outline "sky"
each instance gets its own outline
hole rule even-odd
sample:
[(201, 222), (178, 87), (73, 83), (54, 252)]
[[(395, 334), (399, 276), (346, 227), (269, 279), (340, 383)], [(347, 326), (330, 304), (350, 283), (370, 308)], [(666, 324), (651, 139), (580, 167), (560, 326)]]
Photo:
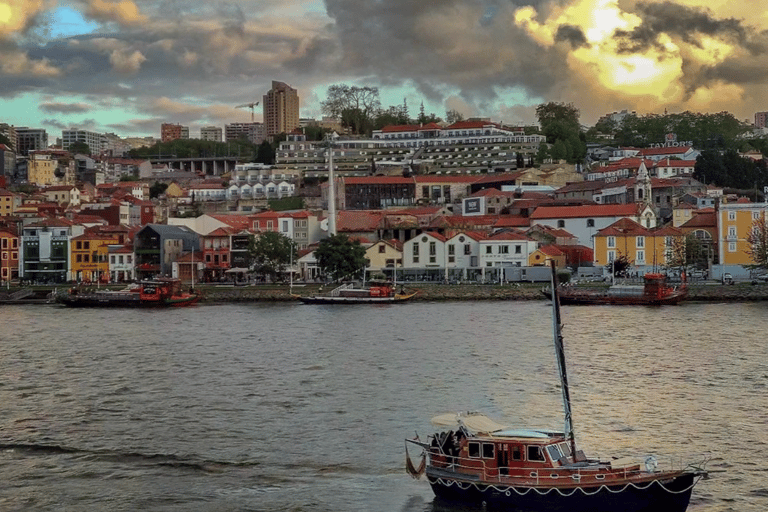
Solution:
[[(425, 111), (443, 117), (449, 108), (468, 117), (484, 117), (510, 124), (535, 122), (535, 105), (551, 101), (572, 103), (580, 110), (582, 124), (593, 125), (601, 115), (626, 109), (641, 113), (730, 111), (739, 119), (753, 121), (755, 112), (768, 110), (768, 10), (761, 0), (229, 0), (0, 0), (0, 123), (48, 129), (49, 139), (60, 137), (63, 129), (76, 128), (128, 136), (159, 136), (163, 121), (189, 126), (192, 138), (198, 136), (200, 127), (250, 121), (251, 110), (235, 106), (260, 100), (275, 79), (298, 89), (302, 117), (319, 118), (329, 85), (338, 84), (379, 87), (383, 107), (407, 103), (411, 117), (416, 117), (423, 102)], [(261, 107), (255, 108), (256, 120), (261, 121)]]

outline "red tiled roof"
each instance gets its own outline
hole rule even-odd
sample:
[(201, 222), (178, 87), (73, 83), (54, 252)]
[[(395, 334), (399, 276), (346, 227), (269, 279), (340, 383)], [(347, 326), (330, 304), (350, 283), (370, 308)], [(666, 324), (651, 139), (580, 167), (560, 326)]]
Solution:
[(644, 236), (649, 235), (649, 230), (633, 220), (624, 218), (617, 221), (609, 226), (598, 231), (596, 236), (625, 236), (629, 235)]
[(376, 211), (365, 211), (344, 210), (337, 212), (336, 225), (338, 232), (376, 232), (384, 212)]
[(488, 121), (459, 121), (451, 125), (446, 128), (447, 130), (466, 129), (473, 129), (482, 128), (488, 126), (500, 127), (497, 123), (493, 123)]
[(537, 249), (546, 255), (551, 256), (561, 256), (565, 253), (559, 249), (556, 245), (542, 245)]
[(381, 130), (382, 133), (403, 132), (415, 131), (424, 130), (439, 130), (442, 128), (435, 123), (429, 123), (425, 125), (391, 125), (383, 127)]
[(369, 177), (349, 177), (343, 178), (345, 184), (350, 185), (362, 185), (391, 184), (414, 184), (414, 178), (409, 178), (394, 176), (371, 176)]
[(489, 236), (486, 240), (491, 241), (503, 241), (507, 240), (512, 241), (531, 241), (533, 240), (521, 232), (514, 230), (505, 230), (493, 234)]
[(248, 229), (251, 224), (251, 220), (249, 216), (239, 215), (215, 214), (210, 214), (211, 217), (230, 226), (234, 228), (241, 229)]
[(683, 154), (694, 148), (687, 146), (681, 146), (679, 147), (672, 147), (650, 148), (645, 148), (640, 150), (639, 154), (647, 156), (652, 155), (657, 156), (655, 155), (678, 154)]
[(498, 220), (493, 226), (499, 228), (512, 227), (522, 227), (526, 228), (530, 226), (530, 219), (526, 217), (513, 215), (503, 215), (499, 216)]
[(590, 217), (636, 216), (640, 212), (637, 204), (611, 204), (609, 205), (594, 205), (572, 206), (541, 206), (536, 209), (531, 216), (532, 219), (573, 218)]

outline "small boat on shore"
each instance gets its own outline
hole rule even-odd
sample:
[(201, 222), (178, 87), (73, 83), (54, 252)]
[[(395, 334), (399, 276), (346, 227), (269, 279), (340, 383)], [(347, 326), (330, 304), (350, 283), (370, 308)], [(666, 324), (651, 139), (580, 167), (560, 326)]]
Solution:
[[(658, 273), (648, 273), (644, 275), (644, 283), (640, 285), (614, 284), (606, 289), (582, 288), (574, 286), (559, 286), (558, 291), (560, 303), (566, 305), (676, 305), (688, 297), (688, 289), (685, 281), (679, 286), (668, 285), (666, 275)], [(548, 298), (552, 297), (551, 291), (547, 287), (541, 291)]]
[(345, 284), (336, 288), (326, 295), (300, 296), (296, 295), (294, 296), (305, 304), (375, 304), (398, 303), (407, 301), (416, 295), (418, 291), (410, 292), (406, 292), (403, 288), (399, 293), (391, 281), (381, 280), (375, 280), (370, 282), (368, 286), (358, 288), (351, 284)]
[(193, 305), (200, 299), (200, 294), (191, 292), (182, 292), (180, 279), (164, 278), (139, 281), (135, 286), (122, 290), (85, 290), (75, 287), (56, 295), (56, 301), (69, 307), (96, 307), (100, 308), (111, 307), (139, 307), (143, 308), (164, 307), (181, 307)]
[[(444, 429), (423, 440), (406, 438), (406, 470), (416, 479), (425, 474), (436, 496), (446, 499), (519, 511), (554, 512), (683, 512), (687, 509), (693, 488), (699, 480), (707, 474), (702, 465), (679, 468), (661, 467), (655, 457), (649, 456), (637, 460), (623, 459), (602, 460), (588, 457), (577, 447), (574, 433), (555, 270), (553, 265), (551, 288), (554, 341), (564, 407), (564, 427), (562, 431), (511, 428), (498, 423), (479, 413), (465, 413), (441, 415), (431, 419), (434, 426)], [(407, 451), (408, 442), (423, 448), (421, 464), (415, 468)]]

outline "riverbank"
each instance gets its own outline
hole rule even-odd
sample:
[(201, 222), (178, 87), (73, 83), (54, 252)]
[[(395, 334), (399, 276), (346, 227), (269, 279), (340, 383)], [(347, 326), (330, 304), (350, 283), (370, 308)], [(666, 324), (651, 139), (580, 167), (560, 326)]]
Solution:
[[(526, 283), (518, 285), (460, 285), (416, 284), (405, 289), (420, 291), (411, 301), (450, 301), (473, 300), (543, 300), (542, 290), (546, 283)], [(202, 302), (214, 303), (219, 302), (288, 301), (296, 300), (291, 294), (288, 286), (203, 286), (199, 288), (203, 295)], [(689, 285), (689, 300), (694, 301), (725, 302), (750, 301), (761, 301), (768, 300), (768, 284), (753, 285), (746, 283), (731, 285), (723, 285), (711, 283)], [(312, 295), (321, 294), (328, 290), (316, 285), (295, 286), (292, 291), (294, 295)]]
[[(498, 285), (450, 285), (419, 283), (411, 286), (407, 286), (405, 290), (418, 290), (418, 294), (411, 301), (518, 300), (543, 300), (542, 289), (547, 283), (533, 283)], [(201, 303), (262, 302), (296, 301), (296, 295), (319, 295), (327, 292), (330, 288), (315, 284), (299, 285), (292, 288), (287, 285), (253, 285), (243, 286), (221, 285), (200, 285), (195, 288), (202, 293)], [(723, 285), (712, 282), (689, 284), (689, 301), (714, 302), (768, 301), (768, 284), (739, 283), (734, 285)], [(9, 290), (4, 293), (0, 292), (0, 304), (48, 304), (53, 287), (35, 287), (33, 289)], [(593, 288), (605, 288), (607, 285), (594, 285)], [(115, 286), (107, 286), (112, 289), (119, 288)]]

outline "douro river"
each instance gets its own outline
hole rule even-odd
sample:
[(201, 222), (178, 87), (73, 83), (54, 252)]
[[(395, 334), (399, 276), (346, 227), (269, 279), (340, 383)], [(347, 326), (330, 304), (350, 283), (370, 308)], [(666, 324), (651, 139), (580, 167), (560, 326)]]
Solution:
[[(510, 426), (562, 429), (562, 409), (552, 341), (550, 308), (546, 301), (408, 303), (388, 306), (313, 306), (290, 303), (213, 305), (159, 311), (67, 309), (59, 306), (0, 306), (0, 511), (318, 511), (427, 512), (468, 509), (436, 503), (426, 480), (413, 481), (404, 471), (404, 438), (431, 434), (430, 417), (445, 412), (480, 410)], [(709, 460), (707, 468), (720, 471), (695, 486), (690, 511), (765, 512), (768, 508), (768, 302), (716, 304), (687, 303), (676, 307), (564, 307), (563, 320), (577, 442), (588, 455), (607, 457), (651, 453), (661, 462)]]

